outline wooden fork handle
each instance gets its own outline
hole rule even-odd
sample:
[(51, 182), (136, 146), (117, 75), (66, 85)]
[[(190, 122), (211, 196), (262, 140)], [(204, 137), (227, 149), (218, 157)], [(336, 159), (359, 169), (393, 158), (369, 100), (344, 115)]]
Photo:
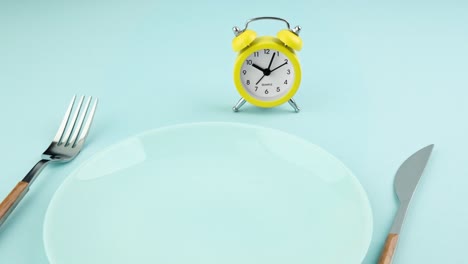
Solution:
[(2, 202), (0, 205), (0, 226), (5, 222), (10, 213), (11, 213), (27, 192), (29, 188), (29, 183), (24, 181), (20, 181), (12, 190), (8, 195)]
[(398, 234), (394, 234), (390, 233), (387, 237), (384, 248), (383, 248), (378, 264), (391, 264), (398, 240)]

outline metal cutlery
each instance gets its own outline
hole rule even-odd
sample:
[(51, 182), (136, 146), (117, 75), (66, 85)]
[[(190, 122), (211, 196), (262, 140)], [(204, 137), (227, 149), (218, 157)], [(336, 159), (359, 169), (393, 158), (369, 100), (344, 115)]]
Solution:
[(96, 109), (99, 99), (95, 99), (91, 107), (92, 96), (85, 101), (85, 95), (80, 98), (74, 111), (76, 96), (74, 96), (71, 101), (64, 117), (54, 138), (49, 146), (42, 155), (42, 158), (29, 172), (13, 189), (3, 201), (0, 205), (0, 227), (5, 221), (25, 195), (36, 178), (38, 174), (42, 171), (47, 164), (52, 163), (67, 162), (75, 158), (81, 150), (87, 137)]
[(381, 264), (388, 264), (392, 263), (393, 256), (396, 248), (402, 226), (410, 201), (426, 165), (432, 152), (434, 145), (429, 145), (420, 150), (415, 153), (402, 163), (395, 176), (394, 183), (394, 189), (399, 200), (400, 204), (397, 213), (390, 231), (388, 235), (378, 263)]

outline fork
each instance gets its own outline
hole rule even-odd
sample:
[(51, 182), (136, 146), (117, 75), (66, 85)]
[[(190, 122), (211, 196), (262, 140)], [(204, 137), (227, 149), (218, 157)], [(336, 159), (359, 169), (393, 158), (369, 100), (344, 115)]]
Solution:
[(76, 157), (82, 149), (90, 128), (97, 106), (98, 100), (96, 97), (90, 111), (89, 109), (93, 97), (88, 98), (83, 106), (86, 96), (82, 96), (77, 104), (78, 109), (73, 110), (77, 96), (73, 96), (65, 115), (55, 136), (48, 148), (42, 153), (42, 158), (16, 186), (12, 190), (0, 205), (0, 228), (12, 212), (28, 191), (30, 187), (40, 172), (44, 169), (47, 164), (52, 163), (66, 162), (70, 161)]

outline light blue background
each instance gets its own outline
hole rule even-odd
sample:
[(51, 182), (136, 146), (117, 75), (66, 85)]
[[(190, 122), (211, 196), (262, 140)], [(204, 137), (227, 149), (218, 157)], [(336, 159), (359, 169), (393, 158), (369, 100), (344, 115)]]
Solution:
[[(394, 263), (466, 263), (466, 244), (468, 216), (468, 166), (468, 138), (468, 3), (464, 1), (391, 1), (378, 3), (369, 1), (233, 1), (228, 4), (221, 1), (69, 1), (47, 1), (1, 0), (0, 5), (0, 89), (1, 159), (0, 196), (4, 197), (36, 161), (53, 136), (72, 94), (91, 94), (99, 97), (101, 101), (86, 149), (74, 162), (61, 166), (52, 166), (46, 169), (0, 233), (0, 263), (47, 263), (42, 243), (42, 224), (46, 208), (54, 192), (67, 175), (92, 154), (115, 142), (145, 130), (173, 124), (198, 121), (229, 121), (256, 124), (279, 129), (297, 135), (321, 146), (342, 160), (357, 176), (368, 193), (374, 212), (374, 236), (365, 263), (375, 263), (397, 208), (392, 186), (395, 171), (404, 159), (423, 146), (432, 143), (436, 145), (432, 157), (412, 202)], [(231, 49), (232, 25), (242, 26), (246, 19), (264, 15), (282, 16), (303, 27), (304, 50), (299, 53), (303, 68), (303, 83), (295, 98), (304, 111), (293, 114), (288, 105), (266, 111), (246, 105), (241, 113), (231, 113), (231, 107), (239, 98), (232, 82), (232, 67), (236, 55)], [(251, 24), (260, 33), (273, 33), (283, 26), (279, 22)]]

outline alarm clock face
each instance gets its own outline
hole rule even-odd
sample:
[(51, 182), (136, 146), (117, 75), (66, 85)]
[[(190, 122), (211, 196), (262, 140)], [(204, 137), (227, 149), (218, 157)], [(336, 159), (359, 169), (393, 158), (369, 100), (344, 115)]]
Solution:
[(241, 68), (240, 74), (242, 85), (249, 94), (258, 99), (264, 101), (269, 101), (276, 100), (286, 94), (290, 90), (293, 83), (294, 83), (295, 73), (294, 68), (290, 62), (288, 57), (280, 51), (272, 49), (261, 49), (255, 51), (246, 58)]

